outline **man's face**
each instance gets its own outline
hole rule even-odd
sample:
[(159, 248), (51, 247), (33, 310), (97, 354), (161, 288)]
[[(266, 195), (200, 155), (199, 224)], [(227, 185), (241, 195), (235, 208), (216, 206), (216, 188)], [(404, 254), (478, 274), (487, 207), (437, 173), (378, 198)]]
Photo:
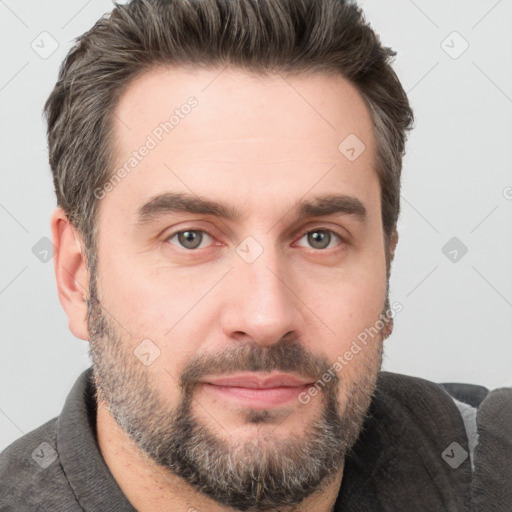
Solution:
[[(382, 336), (376, 336), (348, 361), (344, 356), (360, 333), (376, 324), (386, 302), (386, 273), (379, 184), (375, 168), (375, 143), (369, 114), (358, 92), (341, 77), (322, 74), (257, 78), (241, 71), (162, 69), (142, 74), (124, 92), (113, 116), (117, 169), (130, 162), (99, 203), (97, 283), (93, 278), (88, 314), (91, 348), (97, 385), (113, 417), (152, 459), (218, 502), (242, 510), (262, 510), (296, 504), (320, 488), (343, 467), (344, 456), (357, 437), (375, 385), (382, 358)], [(214, 213), (175, 211), (183, 202), (159, 197), (171, 193), (225, 205), (232, 216), (222, 217)], [(351, 213), (304, 210), (301, 217), (296, 205), (303, 201), (319, 206), (321, 197), (350, 196)], [(307, 393), (315, 381), (320, 392)], [(164, 125), (174, 113), (173, 126)], [(330, 378), (321, 377), (330, 369)]]

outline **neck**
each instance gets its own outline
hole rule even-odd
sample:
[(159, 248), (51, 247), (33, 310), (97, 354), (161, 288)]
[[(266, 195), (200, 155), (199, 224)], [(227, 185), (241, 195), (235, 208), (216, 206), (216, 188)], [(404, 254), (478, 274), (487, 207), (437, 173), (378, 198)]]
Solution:
[[(100, 451), (109, 469), (120, 488), (137, 512), (153, 512), (167, 510), (172, 503), (172, 509), (194, 512), (205, 510), (212, 512), (225, 512), (233, 510), (221, 505), (195, 490), (181, 478), (171, 473), (148, 458), (135, 443), (120, 427), (101, 401), (97, 410), (97, 435)], [(343, 470), (340, 470), (323, 488), (306, 499), (298, 506), (290, 508), (280, 508), (280, 512), (303, 512), (313, 510), (317, 512), (332, 512), (342, 480)]]

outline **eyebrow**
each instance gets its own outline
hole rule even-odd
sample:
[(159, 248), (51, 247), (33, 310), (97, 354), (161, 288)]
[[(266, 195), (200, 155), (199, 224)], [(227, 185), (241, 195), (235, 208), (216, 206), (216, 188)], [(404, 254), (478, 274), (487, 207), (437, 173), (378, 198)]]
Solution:
[[(226, 203), (209, 200), (185, 193), (165, 193), (153, 197), (138, 209), (137, 218), (137, 223), (141, 225), (146, 224), (164, 215), (175, 213), (188, 213), (210, 215), (233, 221), (240, 221), (245, 217), (238, 209)], [(313, 201), (299, 201), (294, 208), (295, 216), (299, 219), (311, 217), (334, 215), (346, 215), (354, 218), (361, 223), (365, 223), (367, 218), (367, 210), (361, 201), (355, 197), (342, 194), (331, 194), (315, 198)]]

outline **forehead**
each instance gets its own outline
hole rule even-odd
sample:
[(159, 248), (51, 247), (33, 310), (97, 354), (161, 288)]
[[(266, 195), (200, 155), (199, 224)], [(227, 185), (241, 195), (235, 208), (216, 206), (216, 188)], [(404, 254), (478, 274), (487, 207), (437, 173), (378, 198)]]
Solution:
[(375, 143), (370, 115), (362, 97), (354, 86), (341, 76), (321, 73), (258, 76), (233, 68), (213, 69), (157, 68), (146, 72), (131, 82), (122, 95), (114, 113), (113, 128), (116, 169), (125, 169), (108, 199), (124, 209), (131, 205), (131, 216), (144, 201), (167, 191), (182, 191), (205, 197), (226, 198), (226, 194), (235, 189), (241, 205), (261, 200), (263, 194), (271, 201), (272, 194), (282, 199), (284, 195), (302, 197), (310, 190), (332, 192), (336, 189), (374, 197), (378, 187), (375, 165)]

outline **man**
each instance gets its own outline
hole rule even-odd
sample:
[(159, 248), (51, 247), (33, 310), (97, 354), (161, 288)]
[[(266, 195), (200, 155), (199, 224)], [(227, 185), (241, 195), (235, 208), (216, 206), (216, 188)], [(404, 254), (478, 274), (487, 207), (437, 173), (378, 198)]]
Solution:
[(389, 62), (393, 52), (383, 47), (354, 4), (339, 0), (136, 0), (115, 9), (81, 37), (66, 59), (46, 107), (50, 157), (58, 203), (51, 222), (56, 251), (54, 259), (59, 295), (74, 335), (89, 342), (93, 365), (76, 382), (61, 415), (13, 443), (0, 457), (1, 510), (275, 511), (509, 510), (512, 504), (507, 482), (512, 390), (465, 385), (443, 386), (417, 378), (380, 371), (384, 343), (402, 306), (389, 301), (390, 268), (397, 242), (402, 155), (413, 117), (407, 98)]

